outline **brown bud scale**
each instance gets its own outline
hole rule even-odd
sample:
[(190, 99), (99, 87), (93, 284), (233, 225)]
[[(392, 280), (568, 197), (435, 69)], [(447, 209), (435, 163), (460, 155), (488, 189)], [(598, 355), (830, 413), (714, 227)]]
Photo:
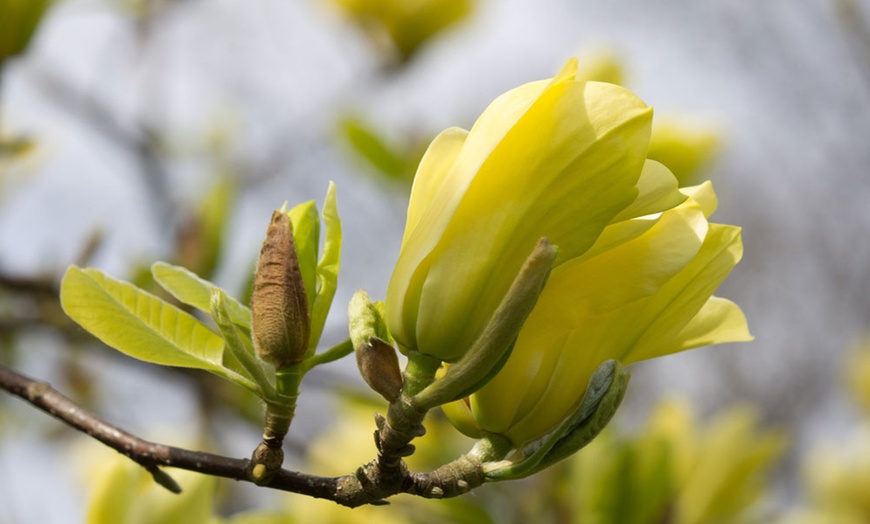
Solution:
[(310, 328), (310, 321), (307, 297), (296, 253), (290, 220), (285, 213), (274, 211), (259, 257), (251, 301), (253, 342), (259, 358), (280, 368), (300, 362), (303, 358), (307, 348)]

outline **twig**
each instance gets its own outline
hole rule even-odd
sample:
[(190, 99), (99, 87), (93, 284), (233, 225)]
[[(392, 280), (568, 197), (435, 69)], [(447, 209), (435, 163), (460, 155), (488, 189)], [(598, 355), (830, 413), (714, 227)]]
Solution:
[[(209, 453), (184, 449), (146, 441), (104, 421), (44, 382), (36, 381), (0, 364), (0, 387), (60, 420), (73, 428), (86, 434), (121, 453), (153, 473), (158, 466), (168, 466), (236, 480), (248, 481), (246, 470), (249, 459), (237, 459)], [(283, 470), (270, 486), (276, 489), (296, 492), (320, 498), (329, 498), (334, 491), (336, 480)], [(156, 480), (165, 486), (167, 481)]]
[[(174, 492), (180, 492), (180, 487), (159, 467), (167, 466), (240, 481), (253, 482), (248, 473), (249, 459), (235, 458), (204, 452), (184, 449), (147, 441), (104, 421), (46, 383), (32, 379), (0, 364), (0, 387), (75, 429), (88, 435), (131, 459), (149, 471), (158, 483)], [(369, 483), (372, 477), (364, 472), (377, 467), (377, 460), (360, 468), (356, 473), (339, 477), (323, 477), (282, 469), (266, 487), (334, 501), (349, 508), (367, 504), (384, 504), (384, 498), (403, 492), (429, 498), (447, 497), (462, 494), (456, 490), (457, 479), (446, 473), (456, 468), (455, 464), (475, 468), (465, 456), (453, 463), (446, 465), (431, 473), (409, 472), (402, 461), (398, 467), (402, 474), (397, 477), (379, 478), (376, 484)]]

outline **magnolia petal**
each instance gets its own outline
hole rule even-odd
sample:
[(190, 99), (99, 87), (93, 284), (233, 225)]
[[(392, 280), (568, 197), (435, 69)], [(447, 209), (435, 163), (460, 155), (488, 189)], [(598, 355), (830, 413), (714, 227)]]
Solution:
[(674, 352), (708, 345), (733, 342), (743, 342), (750, 341), (754, 338), (750, 333), (745, 315), (737, 304), (725, 298), (712, 296), (704, 305), (698, 313), (678, 335), (673, 345), (677, 348)]
[(408, 210), (407, 222), (403, 240), (403, 244), (415, 229), (421, 218), (431, 206), (432, 201), (440, 188), (444, 185), (444, 180), (447, 176), (464, 144), (469, 131), (456, 127), (451, 127), (441, 132), (432, 142), (421, 160), (413, 183)]
[(686, 348), (680, 346), (678, 342), (680, 333), (699, 312), (725, 277), (742, 257), (742, 245), (739, 227), (717, 224), (711, 224), (705, 243), (698, 255), (681, 273), (668, 282), (652, 300), (645, 313), (635, 320), (635, 324), (644, 327), (639, 333), (633, 346), (623, 362), (627, 364), (633, 362), (676, 352)]
[(397, 342), (405, 348), (416, 348), (416, 333), (415, 329), (422, 287), (426, 280), (431, 260), (430, 255), (439, 240), (482, 163), (486, 160), (492, 150), (499, 145), (505, 134), (524, 114), (548, 85), (549, 81), (544, 80), (526, 84), (501, 95), (488, 107), (477, 121), (468, 136), (451, 169), (441, 175), (437, 192), (428, 198), (420, 198), (412, 204), (426, 205), (425, 209), (409, 209), (409, 216), (419, 217), (414, 229), (407, 229), (400, 254), (388, 287), (386, 303), (388, 324)]
[(572, 260), (558, 267), (554, 272), (551, 293), (544, 292), (537, 308), (544, 318), (550, 317), (550, 308), (568, 309), (572, 317), (599, 313), (620, 307), (657, 292), (662, 285), (679, 272), (694, 258), (702, 246), (708, 225), (699, 207), (694, 205), (679, 207), (663, 214), (653, 227), (637, 238), (585, 260)]
[[(589, 248), (610, 220), (634, 199), (649, 133), (651, 110), (629, 92), (617, 86), (593, 83), (563, 83), (551, 86), (514, 126), (480, 169), (434, 251), (418, 310), (417, 339), (432, 346), (419, 348), (425, 353), (447, 348), (459, 355), (476, 335), (512, 280), (529, 250), (540, 236), (547, 236), (560, 250), (560, 260), (570, 259)], [(461, 287), (453, 284), (457, 278), (462, 280)], [(459, 306), (444, 309), (445, 303)]]
[(685, 187), (680, 189), (681, 192), (699, 204), (703, 210), (706, 217), (708, 218), (716, 211), (718, 204), (718, 200), (713, 189), (711, 181), (706, 181), (701, 184), (695, 186)]
[(470, 409), (467, 399), (461, 399), (459, 400), (442, 405), (441, 408), (444, 413), (450, 420), (454, 427), (467, 436), (474, 438), (481, 438), (481, 430), (476, 421)]
[[(501, 371), (497, 374), (483, 387), (470, 397), (470, 408), (477, 423), (483, 431), (505, 434), (511, 427), (520, 413), (526, 413), (524, 399), (530, 398), (536, 392), (541, 393), (546, 387), (558, 363), (558, 358), (554, 358), (562, 349), (566, 343), (566, 333), (558, 331), (540, 332), (534, 341), (535, 347), (546, 351), (531, 351), (527, 349), (517, 352), (515, 346), (510, 358)], [(522, 347), (528, 348), (528, 343), (524, 342)]]
[(664, 211), (680, 204), (686, 199), (686, 195), (682, 194), (679, 189), (677, 180), (668, 168), (659, 162), (647, 159), (644, 164), (642, 172), (637, 184), (638, 192), (638, 198), (614, 218), (613, 223)]

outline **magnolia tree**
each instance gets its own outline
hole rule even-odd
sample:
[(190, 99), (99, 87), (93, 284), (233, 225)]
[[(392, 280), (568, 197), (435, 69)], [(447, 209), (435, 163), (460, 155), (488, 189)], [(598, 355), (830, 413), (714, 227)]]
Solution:
[[(333, 300), (340, 264), (341, 230), (335, 186), (330, 185), (321, 214), (325, 232), (320, 246), (321, 219), (313, 202), (273, 211), (259, 256), (250, 307), (185, 268), (162, 263), (152, 265), (153, 278), (175, 299), (212, 317), (216, 330), (167, 301), (95, 269), (71, 267), (62, 280), (60, 300), (66, 314), (105, 343), (130, 356), (159, 365), (201, 369), (215, 374), (260, 397), (265, 408), (262, 440), (247, 459), (237, 459), (154, 444), (125, 433), (76, 408), (52, 389), (4, 369), (6, 387), (124, 454), (148, 470), (158, 483), (175, 492), (181, 489), (163, 467), (181, 468), (327, 499), (349, 507), (378, 503), (400, 492), (436, 499), (458, 496), (486, 483), (522, 478), (554, 465), (589, 444), (614, 416), (629, 382), (624, 365), (705, 345), (751, 339), (738, 305), (712, 294), (742, 256), (740, 229), (707, 221), (717, 205), (711, 183), (681, 188), (668, 167), (647, 157), (653, 111), (625, 87), (578, 78), (576, 61), (571, 59), (555, 77), (522, 85), (495, 99), (469, 131), (453, 127), (437, 135), (422, 158), (413, 185), (402, 246), (384, 302), (374, 302), (361, 289), (349, 303), (349, 339), (329, 349), (317, 345)], [(364, 381), (389, 403), (374, 421), (377, 456), (345, 476), (323, 477), (283, 469), (282, 441), (292, 425), (299, 390), (307, 371), (353, 353)], [(477, 440), (470, 451), (430, 472), (411, 471), (403, 460), (415, 452), (414, 439), (425, 434), (425, 414), (440, 406), (456, 429)], [(403, 370), (397, 352), (405, 356)]]

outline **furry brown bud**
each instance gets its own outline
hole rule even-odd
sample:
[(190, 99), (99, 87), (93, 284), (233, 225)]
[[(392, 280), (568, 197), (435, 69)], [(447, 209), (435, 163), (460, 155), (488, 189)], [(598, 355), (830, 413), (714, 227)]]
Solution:
[(392, 402), (397, 399), (402, 389), (403, 381), (395, 349), (385, 342), (375, 337), (371, 337), (366, 343), (362, 344), (355, 349), (358, 366), (362, 376), (367, 384), (388, 401)]
[(251, 301), (253, 341), (258, 357), (280, 369), (301, 361), (306, 351), (310, 332), (310, 316), (307, 297), (298, 261), (289, 216), (279, 211), (274, 211), (258, 260)]

